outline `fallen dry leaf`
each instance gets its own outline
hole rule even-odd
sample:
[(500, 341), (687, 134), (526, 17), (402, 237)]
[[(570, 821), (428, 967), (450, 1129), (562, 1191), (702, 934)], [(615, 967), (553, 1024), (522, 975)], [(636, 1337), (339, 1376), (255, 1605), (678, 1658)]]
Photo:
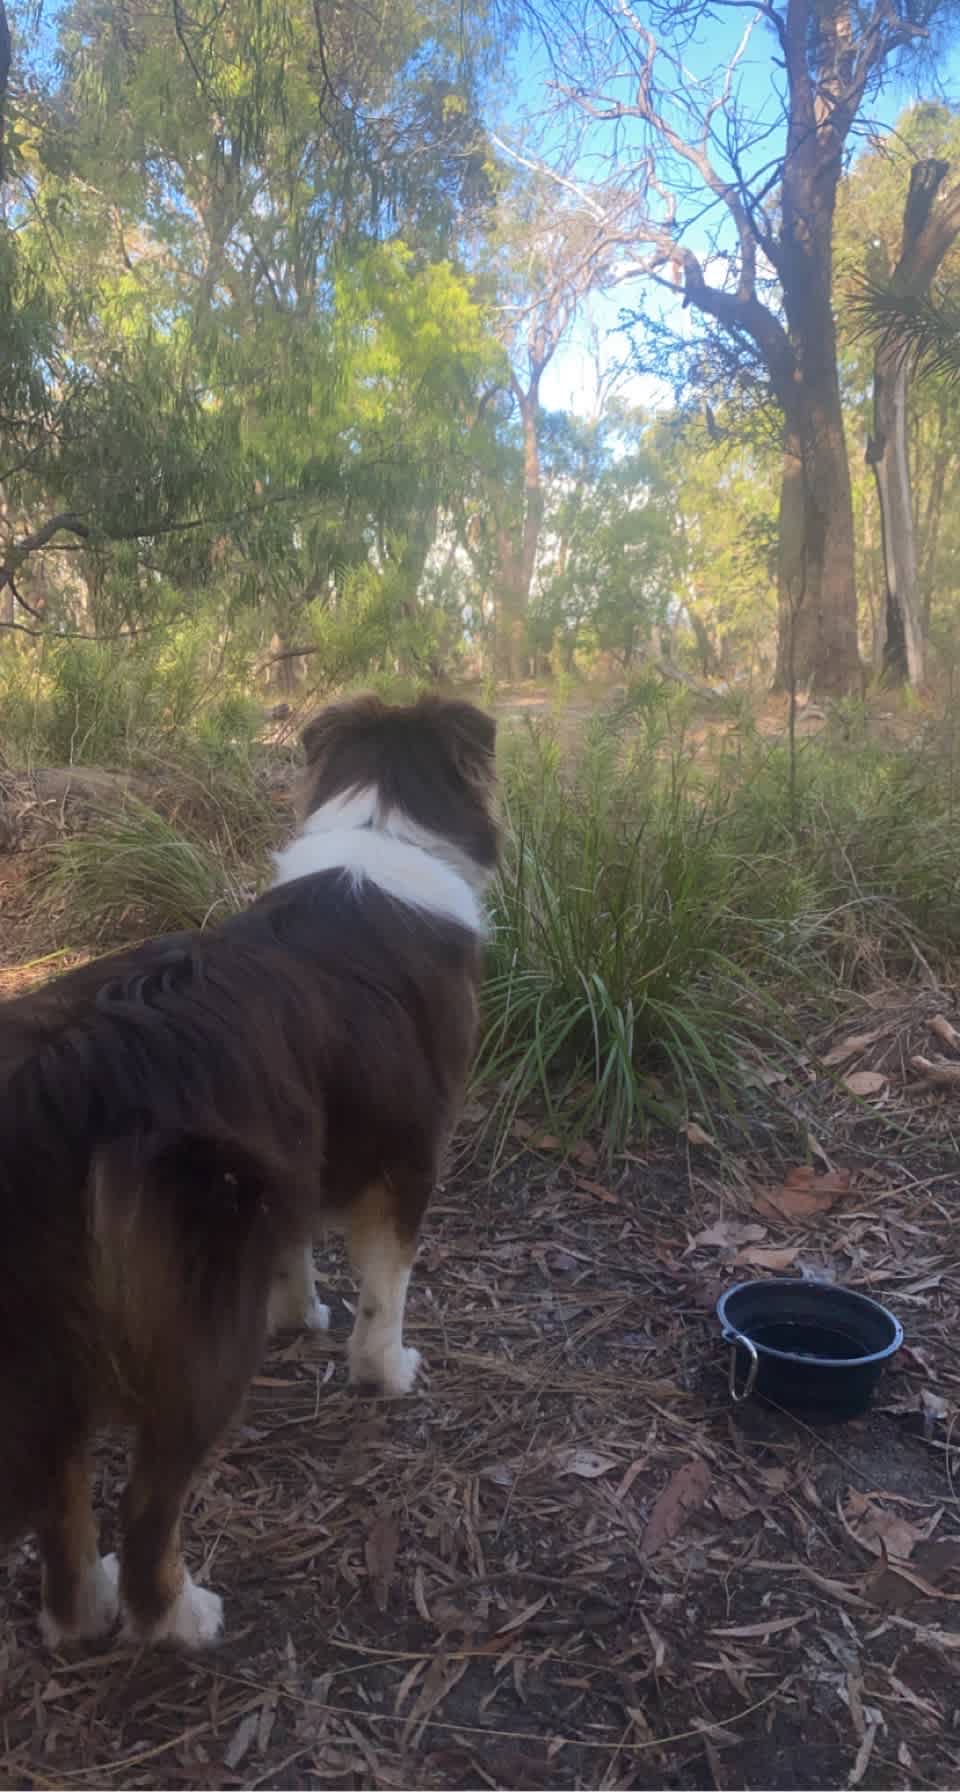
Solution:
[(884, 1610), (901, 1612), (922, 1598), (960, 1601), (960, 1594), (946, 1592), (932, 1580), (916, 1571), (904, 1562), (891, 1562), (884, 1553), (863, 1582), (863, 1591), (870, 1602)]
[(399, 1527), (395, 1518), (390, 1513), (382, 1513), (374, 1519), (365, 1539), (364, 1552), (367, 1573), (371, 1582), (376, 1603), (381, 1613), (386, 1611), (390, 1585), (393, 1577), (399, 1540)]
[(561, 1473), (574, 1474), (582, 1478), (592, 1479), (597, 1478), (618, 1465), (617, 1459), (602, 1455), (598, 1452), (583, 1448), (572, 1448), (557, 1451), (554, 1456), (554, 1460)]
[(551, 1594), (545, 1593), (540, 1598), (524, 1607), (521, 1611), (506, 1621), (496, 1633), (499, 1637), (522, 1628), (534, 1616), (542, 1610)]
[(702, 1147), (713, 1147), (715, 1143), (714, 1139), (700, 1126), (695, 1122), (689, 1122), (685, 1129), (687, 1139), (691, 1145)]
[(675, 1471), (656, 1501), (641, 1539), (640, 1550), (642, 1555), (652, 1556), (679, 1533), (688, 1515), (703, 1505), (710, 1491), (711, 1475), (706, 1463), (698, 1456)]
[(789, 1171), (782, 1185), (778, 1188), (759, 1191), (754, 1198), (754, 1206), (759, 1212), (793, 1220), (811, 1218), (828, 1211), (843, 1197), (851, 1191), (851, 1172), (844, 1170), (831, 1170), (824, 1173), (817, 1172), (810, 1166), (797, 1166)]
[(731, 1639), (747, 1639), (782, 1634), (804, 1622), (814, 1614), (815, 1607), (807, 1607), (797, 1614), (777, 1619), (772, 1618), (747, 1625), (710, 1628), (709, 1635)]
[(758, 1467), (755, 1472), (757, 1479), (773, 1493), (783, 1493), (791, 1484), (791, 1477), (789, 1471), (780, 1465), (768, 1468)]
[(868, 1768), (879, 1726), (879, 1720), (875, 1719), (867, 1727), (859, 1748), (854, 1765), (848, 1777), (847, 1786), (852, 1789), (857, 1787), (862, 1783)]
[(696, 1246), (711, 1246), (723, 1248), (735, 1247), (755, 1242), (767, 1237), (767, 1229), (754, 1222), (746, 1222), (735, 1219), (718, 1221), (695, 1236), (691, 1243)]
[(621, 1481), (615, 1490), (613, 1496), (615, 1501), (620, 1502), (625, 1496), (638, 1476), (647, 1465), (647, 1458), (642, 1456), (632, 1461), (625, 1472)]
[(259, 1709), (246, 1715), (239, 1724), (224, 1752), (224, 1765), (231, 1771), (236, 1770), (256, 1738), (260, 1722), (260, 1713)]
[(844, 1087), (851, 1093), (861, 1098), (882, 1093), (888, 1087), (888, 1078), (880, 1072), (864, 1070), (852, 1073), (843, 1078)]
[(926, 1539), (929, 1533), (927, 1527), (915, 1525), (855, 1489), (851, 1489), (844, 1504), (844, 1512), (849, 1528), (858, 1541), (876, 1555), (881, 1555), (884, 1550), (891, 1556), (904, 1560), (908, 1559), (917, 1543)]
[(598, 1154), (595, 1148), (589, 1141), (581, 1140), (572, 1146), (569, 1154), (572, 1160), (586, 1168), (594, 1167), (598, 1160)]
[(257, 1736), (257, 1750), (259, 1755), (263, 1756), (267, 1750), (276, 1720), (278, 1700), (278, 1691), (274, 1691), (265, 1695), (261, 1710)]
[(848, 1036), (832, 1048), (821, 1060), (824, 1067), (838, 1067), (864, 1050), (891, 1031), (889, 1024), (863, 1034)]
[(588, 1193), (597, 1199), (609, 1204), (616, 1204), (618, 1197), (615, 1193), (603, 1185), (587, 1178), (577, 1178), (576, 1186), (578, 1190)]
[(462, 1678), (469, 1665), (467, 1656), (459, 1659), (441, 1654), (435, 1656), (428, 1669), (417, 1697), (405, 1724), (402, 1739), (405, 1747), (412, 1740), (419, 1725), (424, 1722)]
[(749, 1266), (774, 1271), (782, 1271), (792, 1266), (799, 1253), (800, 1246), (781, 1248), (768, 1248), (751, 1246), (738, 1252), (734, 1262), (738, 1266)]

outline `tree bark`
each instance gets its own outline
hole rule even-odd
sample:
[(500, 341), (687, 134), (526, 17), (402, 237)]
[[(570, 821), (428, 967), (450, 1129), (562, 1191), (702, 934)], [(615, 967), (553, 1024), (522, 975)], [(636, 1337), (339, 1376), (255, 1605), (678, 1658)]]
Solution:
[(706, 625), (688, 598), (684, 605), (695, 639), (697, 654), (701, 674), (704, 680), (717, 675), (720, 669), (719, 657)]
[[(889, 333), (880, 338), (875, 352), (873, 431), (867, 447), (867, 459), (874, 471), (880, 507), (885, 588), (881, 619), (881, 654), (883, 674), (891, 683), (922, 685), (925, 673), (925, 634), (920, 593), (907, 427), (910, 365), (900, 343)], [(943, 258), (960, 231), (960, 187), (954, 188), (941, 205), (935, 204), (950, 167), (947, 162), (930, 158), (914, 164), (905, 208), (901, 251), (891, 282), (893, 289), (907, 298), (924, 296)]]
[(838, 696), (855, 688), (860, 680), (855, 573), (855, 544), (850, 480), (838, 382), (827, 376), (816, 389), (809, 373), (786, 411), (779, 523), (778, 582), (778, 648), (775, 687), (781, 689), (801, 688)]
[(921, 627), (924, 644), (928, 641), (929, 635), (940, 532), (943, 515), (943, 502), (947, 473), (952, 459), (949, 433), (944, 423), (942, 406), (939, 417), (939, 435), (929, 479), (929, 489), (920, 531), (920, 556), (919, 579)]
[[(859, 684), (855, 549), (851, 488), (843, 421), (832, 292), (834, 214), (848, 122), (838, 106), (827, 108), (811, 83), (807, 58), (810, 15), (806, 0), (790, 0), (784, 43), (790, 87), (790, 117), (782, 189), (782, 222), (779, 259), (788, 335), (794, 358), (793, 376), (779, 392), (785, 423), (778, 582), (779, 631), (777, 681), (781, 688), (803, 687), (829, 694), (844, 694)], [(823, 20), (835, 33), (841, 28), (838, 17)]]
[(523, 502), (518, 536), (512, 539), (506, 531), (499, 532), (499, 591), (496, 662), (498, 675), (515, 682), (524, 676), (527, 665), (527, 615), (544, 514), (544, 504), (538, 434), (539, 398), (539, 371), (535, 371), (526, 390), (514, 377), (512, 387), (521, 422), (523, 449)]

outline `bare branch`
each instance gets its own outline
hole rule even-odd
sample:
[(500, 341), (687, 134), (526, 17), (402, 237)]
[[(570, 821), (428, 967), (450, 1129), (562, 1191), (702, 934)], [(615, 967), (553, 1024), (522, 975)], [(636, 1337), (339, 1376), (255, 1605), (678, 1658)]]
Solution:
[(12, 587), (21, 605), (31, 613), (30, 606), (16, 593), (14, 582), (17, 572), (27, 558), (34, 552), (42, 548), (59, 532), (66, 531), (84, 539), (89, 537), (90, 531), (86, 522), (77, 513), (65, 512), (57, 515), (10, 547), (0, 568), (0, 593), (8, 586)]

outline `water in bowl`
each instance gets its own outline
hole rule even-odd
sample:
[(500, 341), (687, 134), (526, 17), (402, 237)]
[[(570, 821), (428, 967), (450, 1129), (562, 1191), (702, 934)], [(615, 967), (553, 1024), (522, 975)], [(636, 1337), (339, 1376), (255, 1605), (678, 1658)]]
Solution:
[(812, 1359), (856, 1360), (866, 1354), (862, 1343), (848, 1333), (816, 1324), (788, 1321), (779, 1321), (751, 1327), (750, 1335), (755, 1345)]

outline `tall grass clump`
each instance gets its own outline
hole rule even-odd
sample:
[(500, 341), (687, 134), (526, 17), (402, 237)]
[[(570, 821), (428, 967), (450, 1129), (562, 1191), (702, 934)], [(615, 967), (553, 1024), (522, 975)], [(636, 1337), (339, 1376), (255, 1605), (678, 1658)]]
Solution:
[(229, 851), (163, 816), (151, 807), (129, 798), (121, 811), (96, 817), (89, 827), (60, 843), (52, 852), (45, 884), (46, 896), (64, 911), (70, 930), (79, 941), (142, 937), (150, 933), (199, 928), (240, 908), (253, 894), (250, 870)]
[(830, 735), (801, 743), (793, 778), (785, 745), (753, 742), (736, 766), (723, 772), (729, 792), (728, 838), (745, 859), (774, 861), (804, 877), (820, 920), (811, 943), (843, 983), (856, 983), (873, 974), (889, 977), (947, 972), (960, 953), (960, 787), (954, 773), (954, 723), (949, 719), (928, 728), (908, 746), (867, 737), (839, 740)]
[(687, 733), (686, 716), (644, 695), (561, 750), (558, 736), (530, 729), (503, 745), (505, 856), (496, 894), (481, 1069), (496, 1091), (495, 1111), (502, 1135), (525, 1102), (546, 1109), (554, 1128), (600, 1126), (614, 1145), (651, 1117), (735, 1110), (742, 1102), (745, 1069), (758, 1052), (784, 1054), (796, 1025), (816, 1025), (848, 991), (896, 979), (950, 977), (960, 958), (960, 758), (953, 719), (929, 727), (909, 745), (874, 736), (853, 717), (800, 744), (793, 763), (786, 742), (760, 739), (748, 717), (702, 744)]
[(630, 747), (617, 727), (594, 730), (575, 759), (565, 759), (555, 738), (531, 732), (504, 751), (505, 857), (496, 893), (481, 1070), (498, 1089), (497, 1112), (501, 1131), (528, 1100), (544, 1106), (556, 1125), (601, 1126), (613, 1145), (651, 1118), (677, 1117), (677, 1098), (708, 1119), (719, 1105), (730, 1108), (742, 1076), (742, 1058), (759, 1040), (779, 1037), (770, 981), (802, 947), (813, 894), (804, 882), (773, 861), (746, 860), (727, 831), (728, 795), (719, 783), (705, 794), (691, 787), (684, 760), (653, 749), (641, 734)]

